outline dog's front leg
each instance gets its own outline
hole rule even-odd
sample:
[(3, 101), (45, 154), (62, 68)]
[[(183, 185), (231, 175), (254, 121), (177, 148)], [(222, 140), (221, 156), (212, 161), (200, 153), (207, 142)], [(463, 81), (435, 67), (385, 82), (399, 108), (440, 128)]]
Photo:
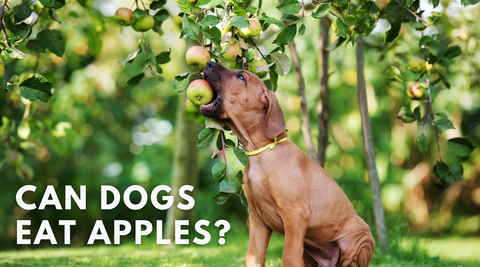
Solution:
[(288, 267), (304, 267), (305, 265), (303, 257), (304, 253), (304, 240), (307, 227), (308, 212), (301, 212), (305, 209), (294, 207), (285, 212), (282, 218), (284, 223), (285, 237), (285, 242), (282, 257), (283, 266)]
[(246, 267), (261, 267), (265, 266), (266, 253), (268, 245), (272, 232), (273, 231), (269, 228), (250, 210), (249, 223), (249, 244), (246, 256), (245, 255)]

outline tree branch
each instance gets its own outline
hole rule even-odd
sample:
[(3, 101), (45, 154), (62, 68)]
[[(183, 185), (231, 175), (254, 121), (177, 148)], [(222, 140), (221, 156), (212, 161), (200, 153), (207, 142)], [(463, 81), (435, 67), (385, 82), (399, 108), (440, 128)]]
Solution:
[[(434, 118), (433, 103), (433, 102), (431, 94), (431, 87), (429, 77), (428, 70), (425, 71), (427, 85), (428, 87), (428, 94), (430, 105), (430, 115), (432, 118), (432, 122)], [(439, 133), (437, 128), (435, 127), (434, 127), (436, 135), (436, 137), (437, 147), (439, 160), (442, 161), (441, 154), (440, 146)], [(425, 62), (427, 62), (427, 58), (425, 56)], [(428, 121), (428, 117), (427, 120), (425, 121)]]
[(331, 24), (331, 20), (325, 16), (320, 21), (320, 34), (318, 51), (318, 75), (320, 78), (320, 91), (319, 97), (322, 108), (318, 115), (319, 125), (318, 147), (317, 162), (324, 168), (326, 159), (325, 152), (328, 145), (328, 130), (329, 108), (329, 87), (328, 89), (329, 71), (328, 65), (329, 59), (329, 52), (327, 49), (329, 45), (329, 31)]
[(291, 53), (293, 64), (294, 73), (297, 81), (298, 87), (298, 92), (300, 99), (301, 108), (302, 116), (302, 124), (301, 128), (305, 141), (309, 157), (316, 160), (317, 156), (311, 132), (310, 122), (306, 100), (305, 91), (305, 85), (304, 80), (301, 73), (301, 65), (296, 48), (294, 40), (292, 40), (288, 45)]
[(373, 201), (373, 205), (377, 235), (379, 240), (379, 246), (382, 252), (389, 254), (389, 251), (386, 228), (382, 201), (380, 184), (376, 167), (375, 158), (375, 149), (374, 145), (370, 119), (368, 109), (364, 71), (364, 45), (362, 36), (358, 36), (357, 39), (356, 51), (357, 67), (357, 78), (358, 100), (361, 118), (363, 142), (369, 174), (369, 180), (371, 188)]
[(423, 22), (428, 26), (431, 26), (431, 24), (430, 24), (424, 20), (420, 17), (414, 12), (407, 7), (402, 4), (399, 0), (395, 0), (398, 4), (402, 6), (413, 15), (418, 19)]

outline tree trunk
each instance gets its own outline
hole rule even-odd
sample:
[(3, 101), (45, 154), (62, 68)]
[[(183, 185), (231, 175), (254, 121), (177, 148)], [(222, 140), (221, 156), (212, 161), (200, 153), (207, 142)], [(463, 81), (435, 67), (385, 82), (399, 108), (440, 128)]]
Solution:
[(370, 117), (368, 111), (365, 77), (364, 76), (364, 45), (362, 36), (358, 36), (357, 39), (356, 51), (357, 69), (357, 78), (358, 100), (359, 108), (361, 116), (362, 130), (363, 141), (369, 173), (369, 178), (372, 193), (376, 230), (381, 251), (388, 254), (389, 252), (387, 233), (385, 223), (380, 184), (376, 167), (375, 158), (375, 150), (371, 128)]
[(185, 92), (178, 95), (178, 101), (176, 113), (176, 145), (174, 153), (173, 171), (171, 189), (170, 195), (174, 197), (174, 203), (167, 213), (167, 220), (165, 228), (165, 238), (172, 240), (174, 238), (175, 226), (175, 220), (186, 220), (190, 219), (192, 213), (191, 210), (187, 211), (181, 210), (176, 207), (181, 198), (179, 196), (178, 192), (181, 186), (188, 185), (197, 186), (198, 177), (197, 158), (197, 147), (196, 147), (199, 131), (200, 133), (200, 124), (185, 117), (186, 107), (185, 109), (186, 96)]
[(305, 141), (309, 157), (315, 160), (317, 159), (317, 154), (313, 140), (311, 132), (310, 122), (307, 105), (305, 93), (305, 85), (303, 77), (301, 71), (301, 63), (298, 54), (296, 50), (295, 42), (292, 40), (288, 45), (291, 52), (295, 76), (297, 81), (298, 87), (298, 93), (300, 98), (302, 117), (302, 124), (301, 128)]
[(328, 65), (329, 59), (329, 51), (326, 49), (329, 45), (329, 32), (331, 21), (328, 17), (324, 16), (320, 21), (321, 29), (319, 41), (318, 74), (320, 78), (320, 98), (322, 109), (318, 115), (319, 125), (318, 148), (317, 161), (323, 168), (325, 163), (325, 152), (328, 145), (328, 135), (329, 99), (328, 79), (329, 79)]

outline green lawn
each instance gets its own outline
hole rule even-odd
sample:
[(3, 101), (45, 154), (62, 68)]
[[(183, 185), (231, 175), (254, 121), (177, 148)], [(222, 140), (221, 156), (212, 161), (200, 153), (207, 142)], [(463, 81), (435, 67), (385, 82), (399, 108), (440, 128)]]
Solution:
[[(17, 251), (6, 251), (0, 252), (0, 266), (244, 266), (243, 258), (247, 248), (248, 239), (244, 236), (237, 238), (227, 236), (227, 242), (225, 246), (216, 245), (213, 238), (211, 244), (204, 246), (193, 245), (183, 246), (171, 246), (148, 244), (140, 245), (128, 244), (117, 246), (87, 246), (79, 248), (53, 248)], [(387, 257), (376, 254), (371, 266), (480, 266), (480, 238), (444, 238), (431, 240), (421, 239), (409, 239), (402, 241), (398, 247), (392, 250), (392, 255)], [(281, 255), (283, 247), (283, 237), (274, 234), (267, 255), (267, 266), (281, 266)], [(429, 256), (425, 255), (424, 251), (428, 252)], [(425, 248), (420, 250), (418, 245)]]

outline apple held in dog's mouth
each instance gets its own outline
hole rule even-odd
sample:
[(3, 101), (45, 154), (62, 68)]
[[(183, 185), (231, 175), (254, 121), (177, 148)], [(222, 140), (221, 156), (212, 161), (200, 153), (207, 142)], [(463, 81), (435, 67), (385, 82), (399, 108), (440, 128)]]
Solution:
[(195, 80), (191, 82), (187, 89), (187, 97), (189, 101), (198, 106), (205, 104), (206, 104), (212, 101), (214, 94), (214, 92), (212, 88), (209, 83), (205, 80), (202, 80), (198, 79), (200, 80)]
[(204, 72), (204, 80), (209, 83), (213, 90), (213, 97), (211, 101), (205, 104), (200, 105), (200, 113), (205, 117), (220, 119), (223, 112), (223, 106), (219, 81), (220, 81), (218, 68), (217, 70), (210, 71), (207, 65), (207, 69)]

